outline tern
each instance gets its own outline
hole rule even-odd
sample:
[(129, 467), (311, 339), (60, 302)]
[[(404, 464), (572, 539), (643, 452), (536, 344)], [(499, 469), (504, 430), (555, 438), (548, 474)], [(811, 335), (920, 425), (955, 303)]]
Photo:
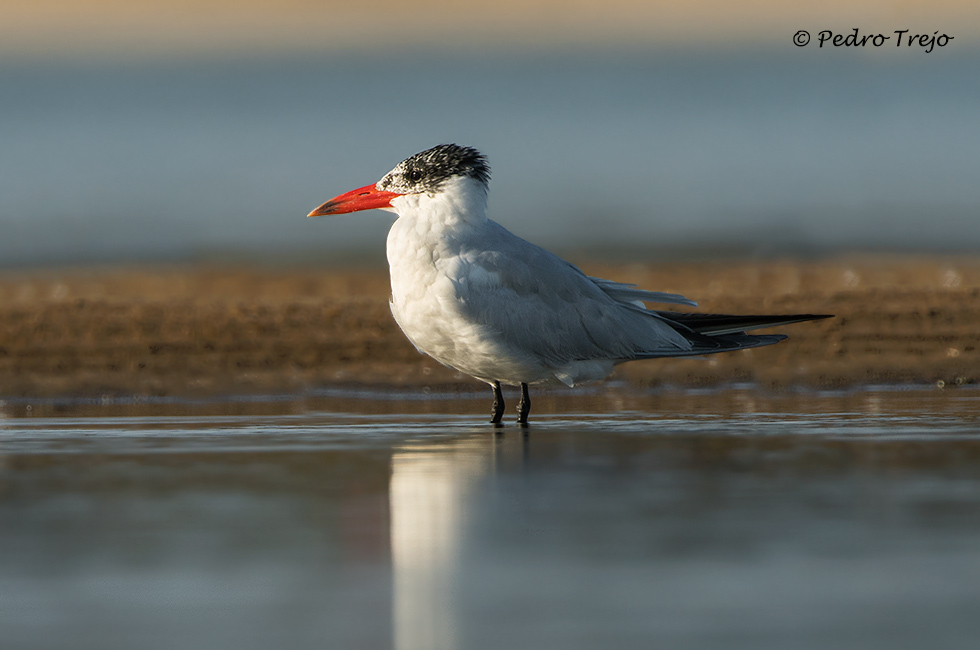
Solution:
[(406, 158), (374, 184), (343, 193), (309, 212), (309, 218), (380, 208), (398, 214), (386, 240), (391, 284), (390, 308), (399, 327), (418, 350), (442, 364), (489, 384), (493, 392), (491, 423), (500, 427), (505, 406), (500, 384), (521, 386), (518, 423), (526, 427), (530, 410), (529, 384), (561, 384), (571, 386), (605, 379), (619, 363), (642, 359), (697, 356), (775, 344), (787, 337), (779, 334), (749, 335), (745, 331), (829, 317), (811, 314), (733, 316), (648, 309), (643, 303), (698, 305), (681, 295), (643, 290), (632, 285), (590, 277), (567, 261), (515, 235), (486, 216), (490, 169), (485, 157), (474, 148), (445, 143)]

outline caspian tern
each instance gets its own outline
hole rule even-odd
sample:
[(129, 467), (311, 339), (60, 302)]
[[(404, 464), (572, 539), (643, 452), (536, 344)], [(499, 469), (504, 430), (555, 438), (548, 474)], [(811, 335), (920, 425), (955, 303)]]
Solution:
[(631, 285), (590, 277), (575, 266), (512, 233), (486, 217), (490, 169), (484, 156), (474, 149), (445, 143), (405, 159), (376, 183), (340, 195), (310, 212), (309, 217), (382, 209), (398, 214), (386, 240), (391, 284), (390, 308), (397, 323), (416, 348), (444, 365), (488, 383), (493, 389), (492, 424), (500, 425), (504, 409), (501, 383), (522, 388), (517, 421), (526, 426), (530, 407), (528, 384), (562, 383), (568, 386), (605, 379), (619, 363), (638, 359), (695, 356), (774, 344), (786, 338), (783, 334), (747, 335), (748, 330), (829, 317), (813, 314), (741, 316), (648, 310), (643, 302), (696, 306), (695, 302), (676, 294), (646, 291)]

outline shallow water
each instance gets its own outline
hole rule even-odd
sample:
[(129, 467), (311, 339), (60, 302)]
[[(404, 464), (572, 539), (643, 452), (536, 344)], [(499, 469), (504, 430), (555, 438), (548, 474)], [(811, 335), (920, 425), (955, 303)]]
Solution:
[(723, 50), (527, 53), (383, 54), (158, 62), (0, 61), (0, 123), (6, 124), (0, 165), (0, 265), (237, 257), (250, 263), (269, 256), (331, 263), (381, 261), (390, 220), (381, 214), (308, 221), (306, 213), (334, 195), (375, 181), (405, 157), (444, 141), (475, 146), (487, 154), (494, 169), (489, 216), (540, 246), (646, 260), (687, 253), (710, 257), (714, 247), (777, 256), (839, 250), (976, 250), (980, 241), (975, 171), (980, 163), (980, 87), (975, 82), (980, 52), (966, 43), (929, 54), (903, 50), (862, 52), (785, 46), (739, 53)]
[(598, 648), (869, 648), (974, 647), (980, 626), (980, 394), (975, 389), (869, 390), (841, 393), (768, 393), (747, 387), (719, 391), (643, 392), (615, 387), (592, 392), (541, 394), (527, 437), (512, 424), (496, 432), (484, 423), (489, 396), (334, 391), (294, 398), (99, 403), (7, 401), (0, 406), (0, 620), (7, 648), (324, 648)]

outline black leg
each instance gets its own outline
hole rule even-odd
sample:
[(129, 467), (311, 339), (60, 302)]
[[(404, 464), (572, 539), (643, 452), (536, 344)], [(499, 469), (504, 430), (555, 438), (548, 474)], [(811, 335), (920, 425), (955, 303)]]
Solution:
[(531, 403), (529, 396), (528, 387), (527, 383), (521, 383), (521, 398), (518, 407), (518, 422), (522, 427), (526, 427), (528, 423), (528, 416), (530, 411)]
[(501, 390), (499, 380), (492, 385), (493, 395), (493, 401), (491, 415), (491, 423), (499, 426), (502, 419), (505, 407), (505, 402)]

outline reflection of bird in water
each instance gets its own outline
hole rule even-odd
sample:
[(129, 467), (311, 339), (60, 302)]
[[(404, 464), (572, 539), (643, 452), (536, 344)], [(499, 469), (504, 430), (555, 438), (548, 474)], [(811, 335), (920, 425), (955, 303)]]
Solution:
[(396, 450), (392, 457), (389, 491), (390, 515), (390, 536), (393, 570), (393, 623), (396, 648), (433, 650), (458, 647), (459, 611), (455, 596), (460, 586), (457, 582), (474, 485), (486, 475), (493, 473), (496, 451), (501, 439), (482, 436), (465, 435), (446, 445), (414, 441)]
[(342, 194), (316, 208), (309, 217), (380, 208), (399, 214), (386, 239), (392, 291), (391, 310), (400, 327), (416, 348), (441, 363), (491, 384), (494, 396), (492, 422), (499, 425), (505, 408), (500, 384), (520, 385), (519, 423), (526, 424), (530, 408), (528, 384), (560, 383), (570, 386), (606, 378), (617, 364), (627, 361), (663, 357), (693, 356), (770, 345), (786, 338), (782, 335), (747, 335), (747, 330), (822, 318), (818, 315), (739, 316), (647, 310), (642, 302), (697, 305), (677, 294), (644, 291), (631, 285), (588, 277), (578, 268), (547, 251), (516, 236), (485, 216), (490, 172), (485, 158), (473, 148), (442, 144), (404, 160), (377, 183)]

